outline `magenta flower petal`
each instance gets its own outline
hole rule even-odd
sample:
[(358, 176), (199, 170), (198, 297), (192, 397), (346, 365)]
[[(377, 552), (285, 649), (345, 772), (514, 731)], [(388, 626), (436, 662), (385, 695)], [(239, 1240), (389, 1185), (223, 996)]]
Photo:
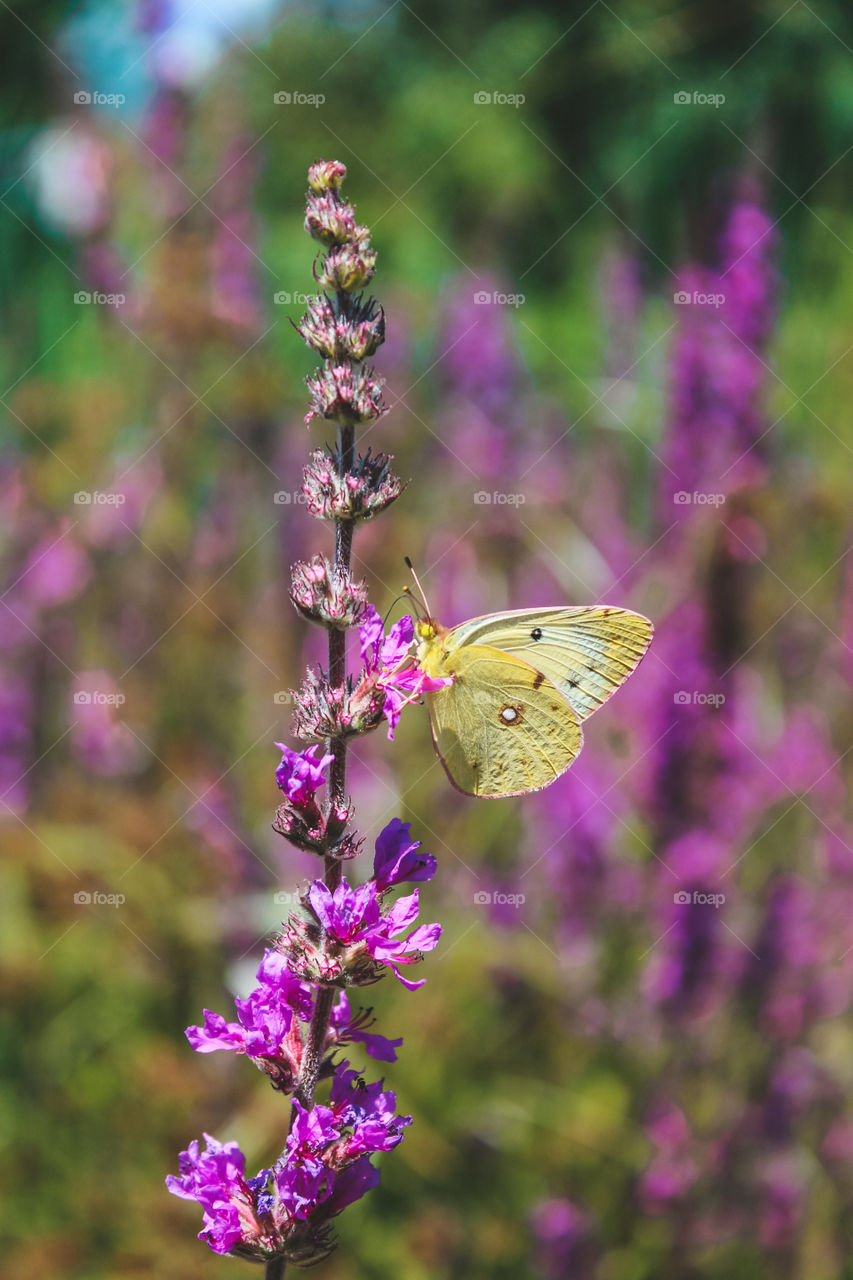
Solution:
[(429, 881), (435, 873), (437, 865), (435, 856), (418, 852), (421, 843), (410, 838), (410, 825), (395, 818), (383, 830), (377, 838), (375, 845), (374, 869), (374, 882), (380, 892), (404, 881)]

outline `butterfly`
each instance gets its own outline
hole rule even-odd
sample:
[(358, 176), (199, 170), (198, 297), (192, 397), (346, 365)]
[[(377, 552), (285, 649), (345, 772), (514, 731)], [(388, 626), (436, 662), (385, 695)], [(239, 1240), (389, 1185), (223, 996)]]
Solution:
[(482, 798), (517, 796), (543, 789), (564, 773), (575, 760), (583, 744), (581, 722), (599, 708), (632, 674), (644, 656), (653, 635), (653, 625), (646, 617), (625, 609), (606, 606), (578, 607), (558, 606), (497, 613), (476, 618), (448, 630), (426, 613), (416, 621), (419, 666), (428, 676), (450, 678), (450, 683), (425, 695), (435, 749), (452, 784), (463, 793)]

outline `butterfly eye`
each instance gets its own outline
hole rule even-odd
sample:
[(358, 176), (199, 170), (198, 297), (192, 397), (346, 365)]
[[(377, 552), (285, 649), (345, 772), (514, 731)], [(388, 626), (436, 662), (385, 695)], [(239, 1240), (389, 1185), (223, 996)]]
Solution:
[(543, 634), (542, 629), (538, 627), (533, 628), (530, 634), (532, 640), (537, 641), (541, 639)]

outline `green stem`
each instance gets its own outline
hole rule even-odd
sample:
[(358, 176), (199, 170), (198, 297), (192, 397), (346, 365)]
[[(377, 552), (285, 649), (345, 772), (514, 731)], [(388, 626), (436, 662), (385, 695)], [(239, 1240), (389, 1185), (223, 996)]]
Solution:
[(285, 1275), (286, 1263), (284, 1258), (279, 1257), (267, 1261), (265, 1265), (265, 1280), (282, 1280)]

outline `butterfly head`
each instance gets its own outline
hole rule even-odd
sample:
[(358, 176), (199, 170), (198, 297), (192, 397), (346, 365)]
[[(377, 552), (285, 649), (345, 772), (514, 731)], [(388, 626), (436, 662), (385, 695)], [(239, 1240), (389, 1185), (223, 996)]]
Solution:
[(436, 643), (443, 629), (428, 616), (417, 617), (415, 624), (415, 633), (419, 641), (417, 653), (418, 664), (423, 667), (431, 655), (436, 653)]

